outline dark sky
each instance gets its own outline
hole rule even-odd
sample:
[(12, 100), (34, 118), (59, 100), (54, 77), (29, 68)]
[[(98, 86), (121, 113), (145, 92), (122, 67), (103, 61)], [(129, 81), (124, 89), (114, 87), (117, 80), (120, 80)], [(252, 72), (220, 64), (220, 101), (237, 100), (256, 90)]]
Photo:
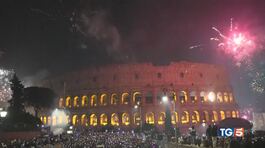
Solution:
[[(0, 66), (13, 69), (23, 78), (26, 80), (42, 78), (46, 76), (97, 65), (103, 65), (113, 63), (123, 63), (152, 62), (158, 64), (165, 64), (171, 61), (189, 60), (190, 61), (211, 63), (224, 65), (228, 70), (231, 78), (235, 93), (241, 105), (245, 105), (259, 101), (265, 101), (261, 96), (254, 94), (249, 87), (249, 83), (251, 80), (243, 67), (239, 68), (235, 65), (231, 58), (222, 52), (216, 50), (216, 45), (211, 43), (209, 38), (217, 35), (210, 27), (215, 26), (224, 32), (229, 30), (230, 22), (230, 18), (234, 18), (235, 21), (242, 29), (251, 31), (255, 36), (259, 36), (265, 32), (264, 28), (265, 24), (265, 2), (261, 0), (187, 0), (180, 1), (170, 0), (85, 0), (2, 0), (0, 3), (0, 49), (5, 52), (0, 59)], [(203, 46), (199, 48), (189, 49), (190, 46), (199, 44)]]

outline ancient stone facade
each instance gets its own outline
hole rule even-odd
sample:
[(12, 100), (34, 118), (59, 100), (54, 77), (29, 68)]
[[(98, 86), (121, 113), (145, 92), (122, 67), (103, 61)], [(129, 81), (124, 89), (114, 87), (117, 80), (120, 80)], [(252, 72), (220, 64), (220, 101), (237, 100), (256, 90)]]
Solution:
[[(58, 101), (58, 107), (69, 110), (70, 114), (68, 118), (69, 122), (76, 126), (83, 126), (100, 127), (110, 125), (128, 129), (135, 128), (145, 123), (153, 124), (159, 128), (164, 128), (166, 105), (171, 109), (171, 115), (172, 125), (178, 127), (183, 131), (193, 125), (200, 129), (203, 123), (212, 124), (228, 117), (239, 117), (238, 106), (234, 97), (227, 73), (222, 66), (198, 63), (184, 62), (179, 62), (167, 65), (157, 66), (149, 63), (145, 64), (135, 64), (113, 65), (78, 71), (60, 76), (53, 80), (50, 79), (45, 82), (45, 85), (54, 89), (62, 96)], [(53, 117), (42, 115), (41, 120), (46, 124), (53, 124), (60, 123), (61, 119), (57, 117)]]

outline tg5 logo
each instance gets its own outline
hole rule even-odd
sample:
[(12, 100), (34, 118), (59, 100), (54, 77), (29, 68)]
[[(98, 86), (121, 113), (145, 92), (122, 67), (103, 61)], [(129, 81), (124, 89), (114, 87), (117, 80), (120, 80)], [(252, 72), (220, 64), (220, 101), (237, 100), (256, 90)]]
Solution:
[(243, 137), (244, 135), (244, 128), (220, 128), (219, 131), (221, 132), (219, 132), (220, 134), (219, 135), (223, 137), (232, 137), (230, 136), (237, 137)]

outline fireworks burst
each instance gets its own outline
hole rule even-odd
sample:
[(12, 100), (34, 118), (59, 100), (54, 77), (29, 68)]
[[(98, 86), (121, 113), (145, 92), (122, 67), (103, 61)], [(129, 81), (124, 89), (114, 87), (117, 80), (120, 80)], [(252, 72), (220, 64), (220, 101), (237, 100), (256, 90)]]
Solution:
[(264, 73), (261, 73), (257, 72), (254, 76), (254, 78), (251, 83), (250, 86), (254, 92), (260, 93), (260, 94), (264, 93), (264, 86), (265, 88), (264, 83), (265, 77)]
[(264, 50), (263, 52), (259, 52), (259, 54), (255, 55), (255, 59), (254, 57), (252, 61), (251, 59), (251, 63), (249, 63), (246, 67), (247, 73), (248, 71), (248, 76), (251, 78), (250, 87), (253, 91), (254, 92), (258, 94), (264, 94), (265, 90), (265, 62), (263, 58), (265, 54)]
[(10, 81), (11, 77), (12, 79), (13, 72), (8, 70), (2, 69), (0, 69), (0, 102), (7, 102), (11, 97)]
[(238, 27), (234, 26), (233, 24), (233, 20), (231, 17), (230, 28), (228, 35), (226, 35), (220, 31), (217, 27), (212, 27), (212, 28), (218, 35), (217, 37), (213, 37), (209, 39), (212, 41), (213, 41), (217, 42), (218, 48), (225, 52), (225, 53), (230, 55), (233, 57), (237, 64), (239, 64), (248, 58), (252, 56), (256, 49), (256, 44), (255, 46), (254, 38), (252, 37), (246, 32), (239, 31)]

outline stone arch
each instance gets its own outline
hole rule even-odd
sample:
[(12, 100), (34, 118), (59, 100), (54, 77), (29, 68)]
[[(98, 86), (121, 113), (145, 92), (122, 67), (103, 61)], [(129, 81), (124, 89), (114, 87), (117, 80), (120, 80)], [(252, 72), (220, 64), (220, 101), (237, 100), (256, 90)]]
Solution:
[(221, 103), (223, 102), (223, 96), (221, 92), (218, 92), (217, 95), (217, 101)]
[(101, 94), (100, 99), (100, 105), (102, 106), (106, 106), (107, 104), (107, 94)]
[(240, 111), (236, 111), (237, 118), (241, 117), (238, 115), (240, 115), (239, 112)]
[(122, 125), (126, 125), (126, 126), (130, 124), (130, 118), (128, 113), (123, 113), (122, 116)]
[(83, 126), (87, 126), (87, 118), (86, 114), (83, 114), (81, 117), (81, 125)]
[(97, 126), (97, 116), (95, 114), (91, 114), (90, 117), (90, 125), (93, 126)]
[(237, 111), (232, 111), (232, 118), (236, 118), (237, 117), (236, 112)]
[(113, 93), (111, 96), (111, 103), (112, 105), (116, 105), (120, 102), (119, 101), (118, 97), (116, 93)]
[(196, 103), (197, 102), (196, 91), (191, 91), (190, 94), (190, 99), (192, 103)]
[(232, 102), (234, 101), (234, 98), (232, 93), (229, 93), (229, 101)]
[(164, 112), (160, 112), (158, 115), (158, 123), (159, 125), (163, 125), (165, 122), (165, 117), (166, 117)]
[(139, 92), (134, 92), (133, 95), (133, 103), (136, 104), (141, 104), (141, 103), (142, 99), (141, 101), (142, 96), (141, 98), (141, 93)]
[(100, 115), (100, 125), (104, 126), (108, 124), (108, 122), (107, 115), (104, 113)]
[(73, 102), (74, 107), (79, 107), (79, 98), (80, 97), (76, 96), (74, 98), (74, 104)]
[(52, 120), (51, 122), (51, 116), (48, 116), (47, 119), (47, 124), (50, 125), (51, 125)]
[(231, 112), (230, 111), (226, 111), (226, 117), (229, 118), (231, 117)]
[(209, 120), (209, 115), (208, 111), (203, 111), (202, 114), (202, 122), (208, 122)]
[(221, 120), (225, 119), (225, 112), (224, 111), (220, 111), (220, 116)]
[(47, 117), (45, 115), (43, 118), (43, 121), (42, 121), (45, 126), (47, 123)]
[(205, 98), (206, 94), (204, 91), (201, 91), (200, 94), (200, 100), (202, 103), (206, 102), (206, 96)]
[(113, 113), (111, 116), (111, 125), (115, 126), (119, 126), (119, 118), (117, 113)]
[(176, 112), (172, 112), (171, 116), (171, 120), (172, 124), (174, 124), (178, 123), (178, 113)]
[(130, 98), (129, 93), (122, 93), (122, 101), (121, 99), (122, 104), (128, 105), (130, 102)]
[(71, 96), (67, 97), (65, 102), (65, 106), (70, 108), (71, 106), (71, 97), (69, 97)]
[(181, 117), (181, 123), (184, 124), (189, 123), (189, 115), (188, 111), (183, 111)]
[(134, 113), (134, 124), (136, 125), (140, 125), (141, 123), (141, 118), (139, 113)]
[(215, 122), (219, 121), (218, 120), (218, 115), (217, 111), (213, 111), (213, 119), (211, 119)]
[(77, 115), (73, 115), (72, 118), (72, 125), (75, 126), (78, 124), (78, 116)]
[(64, 105), (63, 98), (60, 98), (59, 101), (59, 106), (60, 108), (64, 107)]
[(91, 97), (90, 106), (92, 107), (96, 107), (97, 105), (97, 96), (96, 95), (92, 95)]
[(71, 118), (70, 120), (69, 115), (67, 115), (65, 120), (66, 120), (67, 125), (68, 124), (71, 123)]
[(87, 96), (83, 96), (82, 98), (82, 102), (81, 103), (82, 107), (87, 107), (88, 105), (88, 97)]
[(155, 120), (154, 122), (154, 113), (150, 112), (149, 112), (147, 113), (146, 114), (146, 123), (149, 124), (154, 124)]
[(192, 114), (192, 123), (196, 123), (195, 124), (200, 122), (200, 118), (199, 113), (198, 111), (193, 111)]
[(226, 104), (229, 100), (227, 92), (224, 92), (224, 102), (226, 102)]
[(187, 101), (187, 92), (185, 91), (180, 91), (179, 94), (179, 99), (181, 104), (187, 103), (188, 99)]

